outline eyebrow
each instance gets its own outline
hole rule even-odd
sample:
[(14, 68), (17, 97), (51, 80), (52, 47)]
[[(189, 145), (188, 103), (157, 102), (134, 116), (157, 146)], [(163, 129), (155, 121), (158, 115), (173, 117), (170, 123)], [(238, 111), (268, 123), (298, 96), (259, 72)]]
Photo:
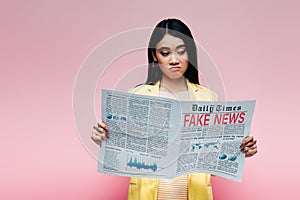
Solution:
[[(175, 48), (177, 49), (185, 47), (184, 48), (187, 46), (184, 44), (180, 44), (182, 45), (179, 45)], [(157, 50), (172, 50), (168, 47), (162, 47)]]

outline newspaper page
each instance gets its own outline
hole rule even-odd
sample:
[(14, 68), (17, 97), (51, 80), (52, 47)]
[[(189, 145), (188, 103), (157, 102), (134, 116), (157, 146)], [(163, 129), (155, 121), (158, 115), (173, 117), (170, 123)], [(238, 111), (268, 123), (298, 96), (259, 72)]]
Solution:
[(102, 119), (108, 126), (109, 139), (103, 144), (100, 150), (98, 162), (98, 172), (123, 176), (138, 177), (166, 178), (167, 179), (186, 174), (195, 173), (205, 173), (217, 175), (236, 181), (240, 182), (242, 178), (242, 174), (245, 156), (240, 150), (240, 146), (244, 138), (249, 135), (251, 121), (254, 110), (255, 101), (228, 101), (224, 102), (216, 101), (179, 101), (172, 99), (125, 93), (107, 90), (102, 90)]

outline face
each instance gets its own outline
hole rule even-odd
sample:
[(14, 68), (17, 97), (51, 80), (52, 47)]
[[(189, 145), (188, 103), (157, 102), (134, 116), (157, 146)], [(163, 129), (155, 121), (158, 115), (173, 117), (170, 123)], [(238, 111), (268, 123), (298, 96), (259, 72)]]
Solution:
[(165, 34), (161, 41), (157, 43), (156, 48), (156, 56), (155, 58), (158, 63), (161, 70), (163, 74), (162, 73), (163, 78), (173, 79), (177, 79), (182, 78), (188, 67), (188, 56), (185, 44), (184, 44), (183, 40), (177, 37), (173, 36), (169, 34)]

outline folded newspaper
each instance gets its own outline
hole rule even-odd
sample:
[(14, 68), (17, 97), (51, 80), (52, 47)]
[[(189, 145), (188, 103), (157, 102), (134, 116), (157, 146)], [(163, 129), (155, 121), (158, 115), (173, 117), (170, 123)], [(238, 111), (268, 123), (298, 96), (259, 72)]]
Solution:
[(181, 101), (165, 98), (125, 93), (107, 90), (102, 90), (102, 119), (108, 126), (109, 139), (103, 144), (100, 150), (98, 162), (98, 171), (104, 173), (125, 176), (136, 177), (163, 178), (170, 179), (181, 175), (193, 173), (207, 173), (216, 175), (240, 182), (242, 178), (242, 174), (245, 156), (240, 150), (240, 146), (244, 138), (249, 135), (251, 121), (254, 110), (255, 101)]

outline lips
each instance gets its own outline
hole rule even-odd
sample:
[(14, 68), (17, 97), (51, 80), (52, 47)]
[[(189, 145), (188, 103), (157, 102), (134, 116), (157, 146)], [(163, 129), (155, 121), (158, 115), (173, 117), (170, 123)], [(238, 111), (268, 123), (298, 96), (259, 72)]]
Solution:
[(173, 66), (175, 67), (171, 67), (170, 70), (175, 71), (177, 71), (181, 69), (181, 67), (179, 66)]

